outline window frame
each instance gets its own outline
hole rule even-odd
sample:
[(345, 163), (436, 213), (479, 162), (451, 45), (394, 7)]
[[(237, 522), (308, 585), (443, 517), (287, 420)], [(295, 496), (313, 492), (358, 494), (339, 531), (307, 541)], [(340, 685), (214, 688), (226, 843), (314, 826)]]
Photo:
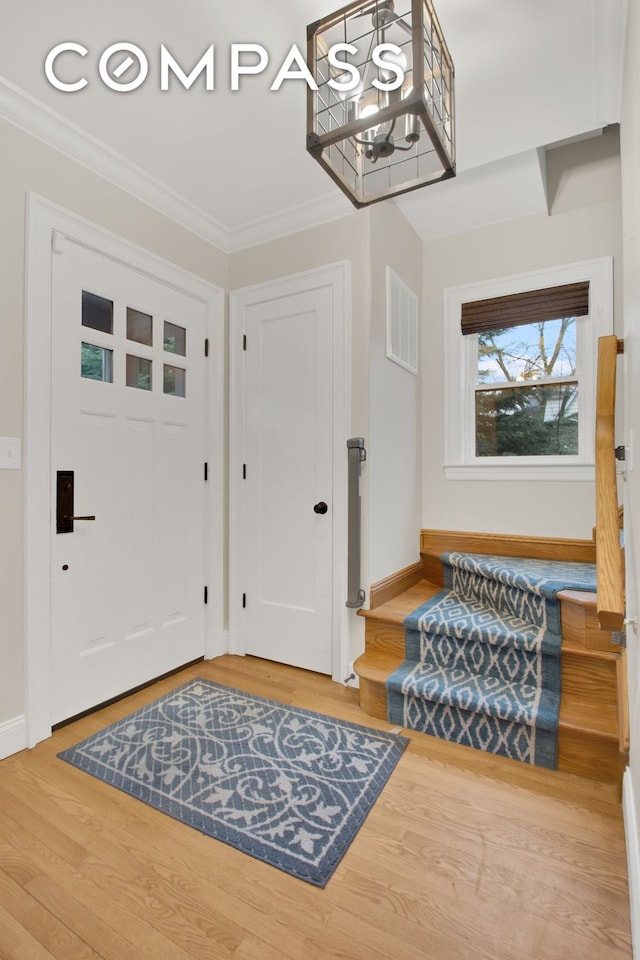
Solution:
[[(613, 257), (606, 257), (445, 289), (444, 294), (445, 439), (444, 460), (445, 478), (453, 480), (578, 480), (593, 481), (595, 477), (595, 403), (598, 337), (613, 333)], [(561, 456), (477, 457), (475, 453), (475, 398), (477, 382), (477, 335), (463, 336), (460, 324), (462, 303), (586, 280), (590, 285), (589, 314), (576, 320), (576, 333), (579, 427), (579, 455)]]

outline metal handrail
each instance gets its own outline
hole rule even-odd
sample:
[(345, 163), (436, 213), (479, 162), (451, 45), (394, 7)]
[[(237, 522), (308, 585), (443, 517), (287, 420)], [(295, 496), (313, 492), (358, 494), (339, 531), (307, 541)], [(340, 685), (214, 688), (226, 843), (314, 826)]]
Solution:
[(361, 506), (360, 487), (361, 465), (366, 459), (366, 450), (364, 446), (364, 438), (358, 437), (347, 440), (348, 458), (348, 585), (346, 607), (351, 608), (357, 608), (362, 607), (365, 601), (365, 591), (360, 587), (361, 567)]

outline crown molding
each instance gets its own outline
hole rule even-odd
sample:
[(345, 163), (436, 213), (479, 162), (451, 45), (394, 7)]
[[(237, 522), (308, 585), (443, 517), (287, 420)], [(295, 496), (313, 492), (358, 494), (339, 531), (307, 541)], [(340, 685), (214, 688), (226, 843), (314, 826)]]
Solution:
[(138, 199), (186, 229), (224, 251), (228, 253), (228, 231), (221, 224), (120, 154), (33, 97), (3, 78), (0, 78), (0, 117)]
[(229, 241), (229, 253), (238, 252), (244, 249), (277, 239), (339, 219), (354, 215), (355, 210), (346, 198), (338, 190), (331, 194), (281, 211), (275, 215), (246, 223), (237, 228), (230, 229), (228, 233)]
[(140, 168), (125, 157), (10, 82), (0, 76), (0, 117), (141, 201), (168, 218), (226, 253), (230, 253), (286, 236), (351, 214), (354, 210), (340, 192), (281, 211), (277, 215), (256, 220), (230, 229)]

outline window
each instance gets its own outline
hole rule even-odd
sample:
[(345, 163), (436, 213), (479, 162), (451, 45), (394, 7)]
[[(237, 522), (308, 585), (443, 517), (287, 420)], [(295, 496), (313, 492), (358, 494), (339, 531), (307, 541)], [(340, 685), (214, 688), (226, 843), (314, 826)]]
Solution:
[(84, 290), (82, 292), (82, 308), (81, 321), (83, 326), (97, 330), (110, 335), (113, 334), (113, 314), (114, 306), (112, 301)]
[(113, 381), (113, 351), (105, 348), (82, 342), (81, 345), (81, 376), (86, 379), (112, 383)]
[(446, 411), (445, 472), (448, 479), (594, 479), (594, 414), (597, 338), (612, 331), (612, 264), (610, 258), (494, 281), (445, 290)]
[(152, 360), (128, 354), (126, 356), (126, 386), (148, 391), (152, 390)]
[(127, 339), (145, 345), (152, 346), (153, 340), (153, 316), (127, 306), (126, 315)]
[(186, 330), (185, 328), (165, 320), (164, 325), (164, 351), (171, 352), (186, 357)]

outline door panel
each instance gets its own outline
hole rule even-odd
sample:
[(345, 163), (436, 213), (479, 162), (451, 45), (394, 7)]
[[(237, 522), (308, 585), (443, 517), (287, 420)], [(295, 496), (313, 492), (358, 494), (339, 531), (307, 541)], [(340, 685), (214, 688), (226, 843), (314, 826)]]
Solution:
[[(52, 377), (52, 683), (53, 723), (61, 721), (204, 654), (204, 366), (205, 306), (200, 300), (111, 259), (67, 241), (61, 254), (53, 256)], [(74, 470), (76, 515), (95, 515), (95, 521), (76, 521), (73, 533), (55, 534), (55, 471)]]
[[(247, 350), (246, 363), (246, 416), (247, 476), (245, 488), (248, 539), (246, 557), (246, 652), (328, 674), (332, 670), (332, 404), (333, 322), (331, 289), (326, 287), (252, 304), (246, 311)], [(328, 511), (324, 515), (313, 510), (318, 501), (327, 501)]]

